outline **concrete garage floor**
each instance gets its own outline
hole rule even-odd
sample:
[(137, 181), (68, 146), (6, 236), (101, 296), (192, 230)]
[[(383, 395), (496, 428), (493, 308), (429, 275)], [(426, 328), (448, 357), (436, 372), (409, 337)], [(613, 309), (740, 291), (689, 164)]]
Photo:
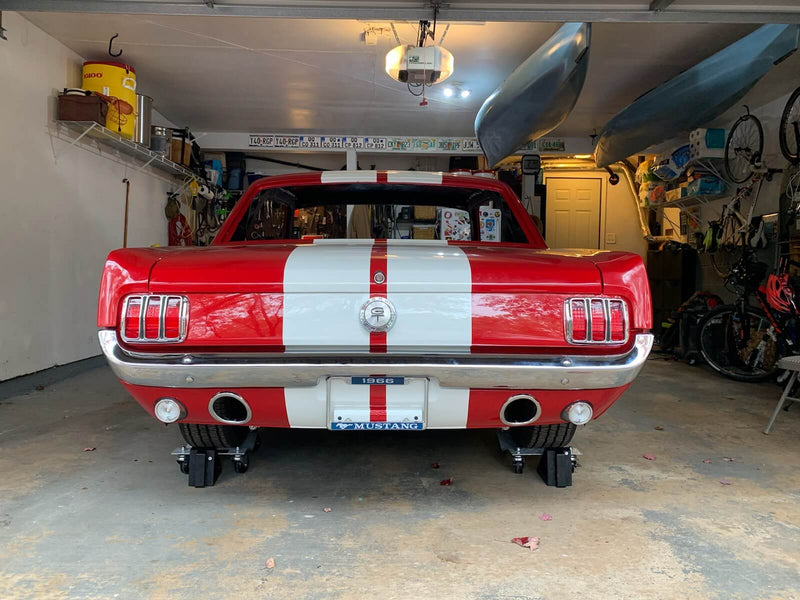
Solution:
[[(0, 385), (0, 598), (433, 598), (528, 599), (551, 598), (800, 598), (800, 437), (800, 409), (781, 414), (772, 436), (760, 433), (780, 393), (777, 386), (737, 384), (703, 369), (654, 358), (632, 388), (605, 417), (578, 432), (575, 443), (584, 454), (571, 489), (547, 488), (530, 465), (523, 476), (514, 475), (495, 449), (493, 433), (484, 431), (357, 435), (297, 431), (268, 434), (247, 475), (236, 475), (228, 463), (215, 488), (190, 489), (168, 452), (180, 444), (177, 428), (166, 429), (148, 417), (124, 391), (106, 367), (70, 367)], [(534, 552), (509, 543), (512, 536), (540, 536), (542, 546)], [(452, 476), (450, 488), (438, 483)], [(273, 556), (275, 568), (264, 567)]]

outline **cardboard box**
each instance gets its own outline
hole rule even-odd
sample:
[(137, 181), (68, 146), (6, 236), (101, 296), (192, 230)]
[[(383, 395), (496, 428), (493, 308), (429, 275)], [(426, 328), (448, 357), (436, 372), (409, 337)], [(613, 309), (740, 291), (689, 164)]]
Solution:
[(436, 207), (432, 206), (414, 206), (414, 219), (421, 220), (428, 220), (432, 221), (436, 219)]
[(436, 239), (436, 225), (414, 225), (412, 229), (412, 239), (427, 239), (431, 240)]
[[(173, 138), (171, 141), (171, 147), (170, 160), (188, 167), (190, 165), (191, 149), (192, 147), (190, 142), (185, 142), (181, 139), (177, 139)], [(183, 155), (181, 158), (181, 150), (183, 150)]]

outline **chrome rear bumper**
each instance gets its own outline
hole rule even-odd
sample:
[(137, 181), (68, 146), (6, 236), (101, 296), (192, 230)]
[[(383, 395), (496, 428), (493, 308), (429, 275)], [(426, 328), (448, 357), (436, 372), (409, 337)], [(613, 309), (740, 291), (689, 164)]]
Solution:
[(522, 357), (513, 355), (503, 357), (474, 355), (429, 356), (367, 355), (332, 357), (328, 356), (254, 355), (132, 355), (119, 346), (115, 330), (99, 330), (100, 345), (114, 373), (122, 380), (130, 384), (158, 387), (190, 388), (253, 387), (314, 387), (321, 378), (332, 376), (366, 376), (373, 375), (430, 377), (437, 379), (441, 387), (467, 388), (540, 389), (595, 389), (614, 388), (631, 383), (641, 369), (652, 347), (654, 337), (650, 334), (637, 334), (632, 350), (625, 354), (610, 356), (551, 355)]

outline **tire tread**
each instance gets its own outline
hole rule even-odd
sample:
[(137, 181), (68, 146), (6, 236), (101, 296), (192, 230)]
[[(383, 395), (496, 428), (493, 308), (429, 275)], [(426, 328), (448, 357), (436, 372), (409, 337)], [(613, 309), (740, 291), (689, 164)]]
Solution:
[(563, 447), (568, 445), (572, 439), (577, 429), (576, 425), (569, 423), (535, 426), (516, 427), (511, 429), (512, 437), (517, 445), (524, 448), (546, 448)]
[(221, 425), (210, 425), (179, 423), (179, 429), (185, 441), (190, 445), (194, 447), (200, 447), (220, 449), (234, 447), (242, 444), (248, 432), (248, 428), (243, 426)]

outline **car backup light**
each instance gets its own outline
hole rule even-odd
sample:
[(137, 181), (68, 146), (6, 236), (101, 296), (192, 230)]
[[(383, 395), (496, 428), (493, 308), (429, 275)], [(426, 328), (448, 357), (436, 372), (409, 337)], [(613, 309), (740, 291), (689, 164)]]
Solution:
[(625, 302), (620, 299), (596, 298), (572, 298), (564, 302), (564, 311), (565, 334), (568, 342), (574, 344), (592, 344), (625, 343), (628, 338), (627, 310)]
[(157, 401), (154, 407), (154, 412), (157, 419), (165, 423), (172, 423), (186, 416), (186, 411), (182, 404), (176, 400), (171, 398), (162, 398)]
[(589, 422), (593, 415), (593, 411), (592, 407), (589, 403), (582, 401), (578, 401), (568, 406), (562, 415), (564, 419), (575, 425), (583, 425)]
[(154, 295), (133, 295), (125, 298), (122, 312), (123, 316), (121, 328), (122, 340), (131, 343), (175, 343), (182, 342), (186, 336), (188, 321), (188, 299), (182, 296)]

